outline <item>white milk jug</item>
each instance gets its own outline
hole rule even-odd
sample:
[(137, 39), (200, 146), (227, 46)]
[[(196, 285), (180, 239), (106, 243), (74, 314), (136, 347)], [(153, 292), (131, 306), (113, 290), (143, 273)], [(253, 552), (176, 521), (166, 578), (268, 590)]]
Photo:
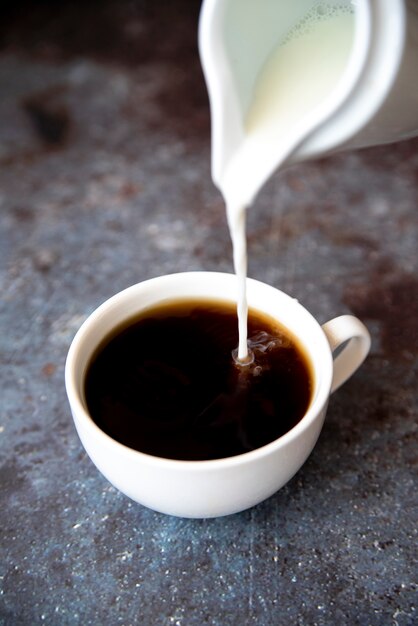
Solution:
[(228, 222), (233, 246), (234, 267), (237, 277), (237, 305), (239, 336), (237, 359), (242, 365), (251, 359), (247, 346), (246, 255), (245, 213), (263, 184), (277, 168), (347, 147), (358, 147), (390, 142), (418, 134), (418, 0), (235, 0), (204, 0), (199, 25), (199, 48), (210, 99), (212, 134), (212, 178), (225, 198)]
[(418, 134), (418, 0), (292, 0), (204, 0), (199, 25), (199, 49), (210, 99), (212, 130), (212, 177), (229, 202), (248, 206), (263, 184), (277, 167), (305, 160), (346, 148), (356, 148), (391, 142)]

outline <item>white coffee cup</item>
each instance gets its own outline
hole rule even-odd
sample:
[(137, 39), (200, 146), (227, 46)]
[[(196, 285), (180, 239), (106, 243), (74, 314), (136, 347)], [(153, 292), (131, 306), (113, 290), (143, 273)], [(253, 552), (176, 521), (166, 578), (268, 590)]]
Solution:
[[(271, 286), (248, 278), (248, 298), (249, 306), (276, 319), (301, 341), (312, 363), (314, 376), (314, 389), (308, 410), (300, 422), (284, 435), (263, 447), (234, 457), (203, 461), (183, 461), (156, 457), (132, 449), (116, 441), (102, 431), (94, 422), (88, 412), (84, 395), (84, 379), (90, 361), (100, 343), (114, 328), (137, 314), (163, 302), (184, 298), (236, 301), (236, 277), (231, 274), (204, 272), (189, 272), (158, 277), (135, 285), (117, 294), (105, 302), (85, 321), (74, 338), (67, 357), (65, 377), (67, 393), (78, 434), (89, 456), (105, 477), (122, 492), (134, 500), (157, 511), (178, 516), (196, 518), (222, 516), (246, 509), (268, 498), (286, 483), (301, 467), (313, 449), (322, 427), (330, 395), (354, 373), (366, 357), (370, 347), (370, 336), (364, 325), (356, 318), (350, 315), (338, 317), (321, 326), (299, 302)], [(333, 360), (333, 352), (339, 348), (338, 356)]]

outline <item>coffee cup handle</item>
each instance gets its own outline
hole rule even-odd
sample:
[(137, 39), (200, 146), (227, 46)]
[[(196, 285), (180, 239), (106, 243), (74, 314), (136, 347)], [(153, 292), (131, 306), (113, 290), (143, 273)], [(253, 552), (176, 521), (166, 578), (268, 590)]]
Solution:
[[(337, 390), (342, 384), (348, 380), (359, 367), (365, 359), (370, 349), (371, 341), (370, 335), (367, 329), (359, 319), (351, 315), (342, 315), (327, 322), (322, 327), (333, 353), (333, 378), (331, 388), (331, 393)], [(339, 352), (334, 356), (335, 351)]]

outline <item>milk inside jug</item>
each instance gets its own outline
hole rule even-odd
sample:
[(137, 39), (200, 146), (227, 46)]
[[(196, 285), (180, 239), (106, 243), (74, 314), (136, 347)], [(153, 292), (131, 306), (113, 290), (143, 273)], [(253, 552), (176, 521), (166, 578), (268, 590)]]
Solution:
[[(245, 228), (245, 211), (272, 172), (286, 164), (327, 152), (354, 139), (360, 145), (358, 134), (381, 108), (402, 66), (405, 70), (405, 83), (411, 79), (409, 72), (414, 45), (405, 48), (406, 37), (405, 12), (402, 0), (380, 0), (378, 5), (367, 0), (323, 2), (318, 0), (300, 0), (291, 4), (277, 0), (204, 0), (199, 31), (200, 52), (210, 98), (212, 130), (212, 175), (225, 200), (233, 248), (234, 266), (238, 281), (239, 363), (249, 360), (246, 335), (247, 313), (245, 290), (247, 266)], [(416, 134), (417, 114), (409, 119), (409, 134)], [(385, 123), (385, 133), (389, 132), (392, 127)], [(376, 136), (376, 130), (371, 122), (372, 135)]]

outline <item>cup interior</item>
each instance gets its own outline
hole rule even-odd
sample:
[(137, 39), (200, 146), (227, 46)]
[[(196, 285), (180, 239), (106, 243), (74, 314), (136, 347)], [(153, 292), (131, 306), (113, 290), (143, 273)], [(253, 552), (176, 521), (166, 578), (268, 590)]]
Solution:
[[(95, 352), (103, 340), (120, 324), (156, 305), (181, 298), (206, 299), (215, 299), (236, 303), (237, 284), (235, 275), (209, 272), (190, 272), (159, 277), (135, 285), (113, 296), (92, 313), (78, 331), (71, 345), (66, 364), (66, 382), (67, 392), (74, 415), (97, 428), (88, 413), (84, 395), (84, 382), (87, 369)], [(300, 422), (280, 439), (293, 436), (294, 432), (307, 426), (326, 404), (330, 391), (332, 376), (332, 358), (328, 342), (320, 326), (309, 312), (294, 299), (273, 287), (252, 279), (248, 279), (247, 292), (249, 307), (274, 318), (302, 343), (311, 365), (313, 380), (312, 398), (307, 412)]]

